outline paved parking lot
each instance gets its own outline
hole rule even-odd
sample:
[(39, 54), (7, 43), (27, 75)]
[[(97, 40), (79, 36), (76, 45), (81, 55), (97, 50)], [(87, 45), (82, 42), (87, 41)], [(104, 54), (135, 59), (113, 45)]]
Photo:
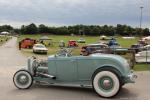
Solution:
[[(45, 86), (33, 85), (30, 89), (26, 90), (18, 90), (13, 84), (12, 78), (14, 73), (19, 69), (26, 65), (26, 63), (27, 57), (23, 56), (20, 52), (16, 47), (16, 42), (17, 38), (14, 37), (1, 47), (0, 48), (0, 100), (106, 100), (108, 99), (101, 98), (97, 95), (95, 93), (92, 89), (82, 88), (65, 87), (51, 86)], [(137, 76), (138, 74), (138, 79), (137, 79), (135, 84), (128, 84), (124, 86), (116, 97), (110, 99), (115, 100), (150, 100), (150, 72), (136, 72)]]

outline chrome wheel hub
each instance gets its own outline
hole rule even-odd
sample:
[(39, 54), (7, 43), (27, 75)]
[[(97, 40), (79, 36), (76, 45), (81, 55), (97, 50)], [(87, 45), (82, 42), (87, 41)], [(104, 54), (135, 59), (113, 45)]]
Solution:
[(21, 83), (25, 83), (27, 81), (27, 77), (23, 75), (22, 77), (21, 75), (19, 80)]
[(104, 80), (103, 82), (103, 86), (106, 88), (110, 87), (111, 85), (111, 84), (110, 80)]
[(100, 78), (99, 83), (100, 88), (102, 88), (104, 90), (108, 91), (112, 89), (114, 85), (114, 84), (113, 80), (109, 77), (107, 76), (103, 76), (105, 77)]

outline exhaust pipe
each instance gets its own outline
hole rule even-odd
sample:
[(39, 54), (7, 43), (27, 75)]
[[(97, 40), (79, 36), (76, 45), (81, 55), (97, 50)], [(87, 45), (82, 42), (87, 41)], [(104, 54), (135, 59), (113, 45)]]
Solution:
[(37, 75), (44, 76), (46, 78), (56, 79), (56, 77), (52, 75), (41, 73), (37, 73)]

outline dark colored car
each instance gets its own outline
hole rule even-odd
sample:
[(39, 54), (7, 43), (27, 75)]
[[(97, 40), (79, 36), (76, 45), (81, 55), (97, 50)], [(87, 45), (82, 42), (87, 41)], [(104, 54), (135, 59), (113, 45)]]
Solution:
[(90, 44), (86, 46), (83, 46), (81, 49), (81, 53), (82, 55), (86, 55), (96, 53), (104, 53), (108, 52), (107, 49), (108, 51), (108, 46), (105, 44)]
[(109, 48), (121, 48), (120, 44), (114, 39), (113, 39), (109, 41), (108, 44)]
[(131, 44), (131, 49), (136, 51), (134, 52), (137, 53), (141, 51), (143, 47), (141, 44), (133, 44), (132, 46)]

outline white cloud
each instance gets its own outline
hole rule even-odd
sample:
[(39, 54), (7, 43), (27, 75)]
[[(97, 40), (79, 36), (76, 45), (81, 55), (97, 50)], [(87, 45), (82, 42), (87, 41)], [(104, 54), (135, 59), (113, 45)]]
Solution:
[[(33, 22), (36, 23), (46, 23), (59, 25), (74, 24), (111, 24), (113, 25), (118, 23), (123, 24), (127, 24), (137, 26), (139, 25), (139, 20), (140, 10), (139, 8), (141, 5), (144, 6), (143, 21), (143, 26), (149, 25), (148, 24), (148, 23), (150, 19), (150, 12), (149, 14), (150, 9), (149, 5), (150, 1), (148, 0), (0, 0), (0, 13), (1, 11), (0, 18), (0, 23), (8, 24), (11, 23), (16, 23), (14, 22), (21, 24)], [(145, 25), (144, 24), (145, 21)]]

